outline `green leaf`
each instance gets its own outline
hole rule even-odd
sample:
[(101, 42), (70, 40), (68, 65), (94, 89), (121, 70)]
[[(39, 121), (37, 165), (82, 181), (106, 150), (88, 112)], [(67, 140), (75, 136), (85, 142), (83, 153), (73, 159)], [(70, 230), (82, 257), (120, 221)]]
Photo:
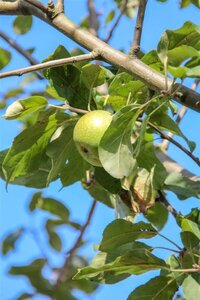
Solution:
[(110, 193), (99, 184), (97, 182), (94, 184), (92, 184), (88, 186), (87, 184), (83, 183), (83, 186), (93, 198), (112, 208), (113, 208), (112, 197), (113, 195)]
[[(88, 101), (89, 97), (89, 91), (84, 84), (81, 79), (81, 72), (77, 67), (70, 63), (69, 65), (52, 68), (45, 70), (44, 73), (45, 77), (49, 80), (50, 86), (54, 88), (60, 97), (61, 97), (68, 101), (71, 106), (75, 107), (79, 107), (87, 110)], [(45, 62), (48, 61), (70, 57), (70, 53), (62, 46), (60, 45), (51, 55), (44, 60)]]
[(73, 140), (73, 132), (76, 119), (69, 117), (65, 123), (65, 127), (59, 127), (53, 136), (52, 135), (51, 143), (48, 145), (46, 153), (51, 159), (52, 163), (52, 167), (48, 177), (48, 183), (52, 181), (56, 177), (60, 175), (63, 186), (69, 185), (77, 181), (82, 179), (85, 175), (86, 170), (88, 169), (88, 165), (82, 158), (78, 152), (75, 144)]
[(5, 119), (20, 119), (27, 115), (28, 114), (32, 113), (41, 109), (48, 105), (48, 104), (47, 100), (43, 97), (39, 96), (33, 96), (28, 98), (19, 100), (16, 101), (9, 106), (8, 107), (4, 116)]
[(164, 261), (153, 255), (150, 251), (146, 249), (140, 248), (141, 249), (136, 249), (129, 251), (124, 255), (118, 256), (113, 262), (98, 266), (94, 267), (90, 266), (79, 270), (77, 274), (75, 275), (74, 279), (89, 279), (96, 276), (100, 273), (105, 272), (111, 272), (115, 275), (128, 274), (141, 274), (149, 271), (167, 267)]
[(168, 218), (168, 211), (162, 203), (156, 202), (154, 206), (148, 209), (146, 215), (145, 213), (145, 218), (153, 225), (159, 230), (161, 230), (167, 222)]
[(187, 300), (195, 300), (199, 298), (200, 292), (200, 285), (198, 279), (198, 278), (199, 277), (195, 278), (191, 275), (189, 275), (183, 282), (183, 286), (182, 284), (183, 290), (184, 296), (185, 296)]
[(0, 49), (0, 70), (2, 69), (10, 62), (11, 58), (11, 54), (8, 50), (1, 48)]
[(178, 289), (178, 286), (175, 279), (173, 278), (161, 276), (157, 276), (149, 281), (143, 285), (140, 286), (133, 291), (129, 296), (127, 300), (143, 300), (141, 299), (148, 300), (162, 300), (160, 299), (167, 300), (171, 300)]
[(147, 53), (143, 56), (141, 60), (143, 60), (141, 61), (148, 65), (152, 68), (162, 73), (164, 72), (163, 64), (162, 64), (156, 51), (155, 50), (151, 50), (151, 51)]
[(167, 176), (167, 172), (163, 165), (157, 157), (156, 155), (155, 148), (153, 144), (153, 137), (146, 134), (145, 140), (144, 140), (142, 145), (141, 150), (138, 157), (137, 158), (138, 166), (146, 169), (150, 172), (153, 167), (155, 166), (155, 172), (154, 177), (155, 185), (157, 189), (162, 188), (164, 182)]
[(157, 114), (156, 112), (150, 119), (150, 121), (155, 125), (161, 129), (166, 130), (172, 132), (172, 133), (182, 137), (186, 142), (187, 143), (189, 148), (190, 148), (190, 151), (194, 151), (195, 147), (195, 146), (194, 142), (188, 140), (188, 139), (183, 133), (180, 129), (175, 121), (170, 118), (167, 114), (158, 112), (160, 113)]
[(56, 220), (47, 220), (46, 225), (46, 231), (47, 229), (49, 243), (52, 247), (53, 248), (57, 251), (61, 251), (62, 247), (62, 241), (58, 234), (56, 233), (54, 229), (55, 229), (55, 226), (59, 225), (53, 221), (58, 221)]
[(89, 64), (85, 65), (81, 68), (81, 79), (85, 85), (88, 89), (102, 85), (107, 79), (111, 79), (113, 76), (113, 74), (107, 69), (99, 65)]
[(116, 75), (111, 82), (109, 86), (109, 90), (108, 91), (109, 95), (114, 96), (119, 96), (124, 97), (127, 99), (131, 96), (135, 101), (136, 96), (144, 86), (144, 85), (141, 81), (135, 80), (132, 79), (134, 78), (130, 75), (124, 72), (123, 72)]
[(169, 65), (168, 69), (173, 76), (182, 78), (186, 77), (199, 77), (200, 75), (199, 65), (197, 64), (191, 68), (184, 66), (180, 66), (185, 60), (187, 65), (187, 59), (192, 59), (199, 58), (200, 54), (199, 52), (200, 48), (200, 27), (196, 25), (191, 22), (186, 22), (182, 27), (176, 30), (167, 30), (162, 36), (157, 48), (158, 55), (165, 66)]
[(164, 31), (163, 35), (162, 35), (157, 48), (158, 55), (160, 59), (165, 67), (167, 66), (168, 59), (168, 55), (169, 41), (166, 31), (165, 33)]
[(200, 241), (200, 227), (194, 222), (190, 220), (184, 218), (181, 223), (182, 230), (184, 231), (193, 233)]
[(175, 193), (179, 199), (183, 200), (189, 198), (189, 197), (193, 197), (200, 198), (200, 184), (199, 180), (197, 181), (193, 181), (179, 173), (174, 173), (176, 172), (169, 174), (165, 181), (165, 189), (169, 190)]
[(140, 106), (134, 105), (129, 105), (123, 108), (114, 115), (112, 121), (110, 125), (104, 134), (100, 142), (99, 149), (99, 157), (102, 164), (104, 168), (109, 174), (115, 178), (122, 178), (125, 176), (129, 176), (136, 162), (133, 156), (133, 151), (131, 141), (132, 127), (138, 116), (141, 113)]
[(29, 207), (30, 211), (34, 211), (36, 209), (41, 209), (53, 214), (65, 221), (68, 222), (69, 216), (69, 211), (64, 204), (52, 198), (44, 198), (40, 192), (34, 194), (29, 205)]
[(9, 269), (9, 274), (14, 275), (23, 275), (27, 277), (32, 285), (37, 291), (38, 292), (50, 296), (52, 293), (52, 289), (53, 289), (48, 280), (43, 277), (42, 274), (42, 270), (44, 267), (46, 263), (46, 260), (42, 259), (35, 259), (31, 264), (23, 266), (12, 266), (10, 270)]
[(107, 190), (111, 193), (116, 194), (118, 194), (121, 188), (121, 186), (120, 181), (116, 179), (111, 176), (102, 168), (100, 168), (96, 167), (95, 170), (94, 176), (95, 178), (99, 183), (101, 185)]
[(113, 10), (111, 10), (106, 17), (106, 24), (110, 23), (113, 19), (115, 16), (115, 11)]
[(32, 16), (17, 16), (14, 21), (13, 24), (13, 28), (14, 32), (21, 35), (21, 34), (25, 34), (26, 33), (31, 29), (32, 25)]
[(180, 233), (181, 239), (184, 246), (187, 250), (192, 251), (192, 248), (197, 247), (199, 243), (199, 239), (192, 233), (188, 231), (185, 231)]
[[(36, 188), (40, 189), (46, 187), (48, 173), (50, 172), (51, 164), (51, 163), (48, 157), (44, 157), (38, 169), (21, 176), (16, 178), (12, 181), (12, 184), (22, 185), (24, 186)], [(2, 169), (2, 164), (8, 151), (9, 150), (5, 150), (0, 152), (0, 177), (4, 180), (6, 180)]]
[(107, 251), (113, 249), (129, 242), (131, 242), (138, 239), (149, 238), (150, 238), (157, 235), (157, 231), (153, 228), (151, 224), (140, 222), (134, 224), (128, 221), (122, 220), (123, 219), (118, 219), (109, 224), (106, 228), (103, 233), (103, 238), (100, 244), (99, 249), (102, 251)]
[(18, 297), (17, 300), (25, 300), (30, 299), (34, 297), (34, 294), (26, 293), (24, 293)]
[(24, 228), (19, 228), (18, 230), (8, 235), (2, 242), (2, 254), (5, 255), (12, 250), (14, 250), (15, 246), (16, 243), (21, 236), (24, 231)]
[(27, 175), (34, 172), (39, 169), (43, 161), (46, 157), (45, 151), (48, 144), (51, 136), (55, 130), (59, 121), (63, 119), (66, 116), (62, 113), (53, 113), (55, 110), (50, 109), (46, 111), (42, 111), (39, 115), (38, 121), (32, 126), (28, 128), (23, 131), (16, 137), (3, 162), (3, 169), (5, 177), (7, 182), (12, 182), (18, 177)]

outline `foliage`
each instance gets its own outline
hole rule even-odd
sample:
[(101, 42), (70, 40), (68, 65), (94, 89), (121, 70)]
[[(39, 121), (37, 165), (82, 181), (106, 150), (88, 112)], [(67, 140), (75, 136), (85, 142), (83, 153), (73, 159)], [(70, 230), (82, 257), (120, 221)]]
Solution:
[[(100, 64), (84, 61), (43, 70), (44, 81), (49, 83), (42, 92), (27, 93), (26, 86), (16, 89), (11, 89), (3, 95), (2, 109), (11, 98), (16, 100), (6, 109), (4, 117), (7, 121), (15, 119), (22, 124), (23, 130), (15, 137), (11, 147), (0, 152), (0, 176), (6, 183), (41, 189), (48, 187), (53, 181), (60, 180), (63, 188), (80, 181), (83, 188), (95, 199), (114, 209), (120, 218), (107, 225), (103, 233), (102, 239), (98, 246), (98, 252), (91, 263), (76, 252), (84, 243), (82, 235), (89, 222), (83, 226), (71, 220), (70, 209), (59, 200), (49, 197), (44, 197), (40, 191), (35, 192), (29, 204), (29, 212), (31, 216), (37, 211), (43, 212), (45, 221), (42, 229), (47, 237), (46, 245), (61, 254), (64, 245), (59, 229), (65, 227), (80, 233), (80, 237), (66, 260), (62, 267), (52, 267), (47, 258), (40, 257), (25, 265), (11, 266), (9, 273), (16, 276), (26, 276), (34, 290), (33, 294), (24, 293), (17, 299), (31, 299), (37, 294), (42, 294), (57, 300), (67, 299), (75, 300), (74, 290), (78, 289), (89, 294), (96, 290), (99, 284), (113, 284), (132, 276), (158, 269), (158, 275), (143, 285), (138, 287), (128, 296), (128, 300), (142, 299), (172, 299), (181, 286), (186, 299), (197, 299), (199, 292), (198, 272), (199, 268), (200, 213), (198, 209), (192, 209), (190, 214), (174, 213), (182, 244), (178, 245), (168, 237), (163, 236), (160, 232), (167, 224), (169, 212), (168, 192), (174, 193), (179, 200), (186, 200), (192, 197), (200, 198), (200, 179), (194, 180), (177, 172), (169, 172), (157, 155), (158, 147), (153, 140), (164, 137), (166, 131), (178, 138), (187, 148), (179, 146), (194, 160), (195, 143), (189, 140), (181, 130), (174, 119), (176, 108), (171, 101), (172, 96), (171, 91), (157, 91), (152, 93), (144, 83), (123, 70), (111, 68), (104, 61)], [(156, 49), (144, 54), (140, 53), (141, 59), (145, 64), (163, 74), (173, 76), (174, 80), (189, 78), (200, 78), (200, 27), (189, 20), (177, 30), (166, 30), (161, 37)], [(74, 126), (84, 111), (89, 109), (93, 110), (100, 109), (107, 110), (112, 113), (112, 122), (101, 139), (98, 149), (99, 158), (103, 168), (95, 167), (85, 162), (78, 152), (73, 139)], [(2, 241), (2, 254), (6, 255), (14, 251), (18, 241), (28, 234), (38, 237), (25, 225), (8, 234)], [(13, 29), (18, 35), (26, 34), (32, 28), (32, 16), (17, 16), (13, 23)], [(84, 52), (79, 49), (70, 52), (63, 45), (59, 45), (43, 62), (69, 57)], [(176, 249), (169, 249), (170, 255), (166, 261), (154, 253), (162, 244), (163, 237)], [(115, 7), (107, 13), (105, 20), (106, 26), (110, 26), (122, 7), (122, 1), (114, 0)], [(0, 47), (0, 69), (6, 67), (12, 59), (12, 53), (8, 50)], [(130, 19), (135, 15), (138, 2), (129, 0), (124, 15)], [(180, 6), (184, 8), (192, 4), (199, 8), (199, 1), (181, 1)], [(159, 247), (152, 246), (155, 237), (159, 238), (160, 243)], [(80, 25), (85, 28), (89, 27), (88, 17)], [(44, 276), (45, 267), (49, 269), (49, 276)], [(142, 220), (137, 222), (135, 216), (142, 215)], [(28, 79), (38, 81), (38, 77)], [(102, 93), (101, 87), (106, 87)]]

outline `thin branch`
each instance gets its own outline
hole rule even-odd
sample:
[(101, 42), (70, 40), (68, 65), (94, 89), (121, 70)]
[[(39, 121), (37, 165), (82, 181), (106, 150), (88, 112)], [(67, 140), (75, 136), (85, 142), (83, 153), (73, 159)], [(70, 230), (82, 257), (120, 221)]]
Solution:
[[(142, 62), (138, 59), (132, 59), (127, 55), (113, 48), (87, 31), (79, 27), (70, 20), (63, 14), (58, 14), (52, 17), (49, 15), (47, 7), (43, 5), (38, 0), (18, 0), (12, 3), (8, 2), (0, 2), (0, 15), (34, 15), (64, 34), (89, 51), (98, 50), (103, 60), (120, 69), (124, 70), (143, 82), (151, 89), (157, 91), (161, 91), (165, 90), (166, 80), (165, 76)], [(169, 78), (167, 78), (167, 85), (172, 91), (173, 98), (178, 102), (200, 113), (200, 95), (196, 92), (187, 87), (177, 83), (173, 85), (173, 81)], [(41, 9), (38, 7), (42, 5)], [(178, 90), (178, 92), (174, 92)]]
[(135, 27), (133, 40), (132, 45), (130, 51), (130, 55), (132, 56), (136, 56), (140, 50), (140, 45), (142, 33), (143, 28), (143, 24), (145, 13), (145, 11), (148, 0), (140, 0), (139, 3), (138, 11), (137, 16), (136, 25)]
[(159, 195), (158, 201), (162, 202), (169, 212), (176, 218), (178, 214), (178, 213), (175, 209), (168, 201), (163, 194), (163, 193), (160, 192)]
[(98, 21), (98, 16), (96, 12), (95, 3), (94, 5), (94, 0), (88, 0), (87, 3), (89, 15), (89, 30), (93, 35), (97, 36), (98, 26), (99, 28)]
[[(5, 33), (1, 31), (0, 32), (0, 37), (3, 39), (13, 48), (24, 57), (29, 61), (31, 65), (35, 65), (39, 63), (29, 52), (25, 50), (17, 43), (12, 39)], [(37, 75), (39, 79), (43, 79), (45, 77), (41, 74), (36, 73), (38, 74)]]
[(157, 127), (150, 122), (148, 122), (148, 125), (156, 131), (158, 132), (161, 138), (168, 140), (177, 147), (190, 157), (199, 167), (200, 165), (200, 159), (192, 154), (192, 153), (183, 146), (178, 142), (176, 141), (168, 135), (164, 133)]
[(170, 269), (171, 272), (175, 272), (188, 273), (195, 273), (200, 272), (200, 265), (197, 269), (197, 266), (196, 268), (184, 269)]
[(157, 249), (161, 249), (169, 251), (176, 253), (180, 253), (180, 251), (173, 249), (165, 247), (157, 246), (158, 247), (153, 247), (151, 248), (152, 250)]
[(108, 35), (104, 40), (105, 43), (108, 43), (112, 37), (114, 32), (118, 25), (121, 19), (124, 14), (125, 11), (127, 7), (128, 0), (123, 0), (122, 3), (121, 9), (119, 14), (114, 23), (112, 27), (109, 31)]
[(64, 0), (57, 0), (56, 4), (56, 8), (58, 13), (64, 13)]
[(88, 111), (86, 110), (81, 109), (74, 107), (69, 106), (71, 105), (66, 104), (59, 106), (51, 104), (49, 104), (47, 105), (55, 108), (66, 110), (70, 110), (69, 111), (77, 113), (84, 114), (88, 113)]
[(71, 64), (82, 61), (91, 60), (92, 60), (98, 57), (99, 54), (97, 52), (93, 51), (87, 54), (80, 55), (67, 58), (55, 60), (50, 61), (38, 64), (33, 66), (22, 68), (16, 70), (0, 73), (0, 78), (3, 78), (13, 76), (20, 76), (24, 74), (40, 70), (45, 70), (45, 69), (57, 67), (69, 64)]
[(95, 208), (97, 204), (97, 200), (93, 200), (92, 204), (90, 209), (85, 223), (82, 227), (80, 231), (80, 233), (77, 239), (71, 249), (69, 250), (68, 255), (68, 256), (65, 261), (63, 266), (60, 270), (60, 271), (56, 284), (56, 286), (61, 282), (65, 281), (66, 277), (67, 269), (71, 262), (73, 258), (78, 247), (80, 247), (83, 237), (84, 234), (91, 221), (91, 219), (94, 213)]
[(172, 244), (181, 251), (182, 251), (182, 248), (174, 242), (167, 237), (163, 235), (158, 232), (158, 235), (166, 240), (170, 243)]
[[(177, 116), (176, 121), (176, 122), (178, 126), (184, 117), (187, 111), (187, 107), (183, 105), (180, 110)], [(164, 140), (160, 146), (163, 151), (167, 151), (169, 147), (170, 143), (170, 141), (168, 140)], [(192, 83), (191, 89), (195, 91), (200, 83), (200, 79), (196, 79), (193, 84)], [(169, 132), (168, 135), (168, 136), (173, 137), (173, 133)]]

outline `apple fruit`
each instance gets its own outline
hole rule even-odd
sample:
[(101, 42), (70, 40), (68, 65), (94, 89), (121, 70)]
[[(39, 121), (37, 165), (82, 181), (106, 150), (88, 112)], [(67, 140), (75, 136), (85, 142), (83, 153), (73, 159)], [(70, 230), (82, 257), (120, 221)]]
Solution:
[(99, 144), (102, 137), (112, 120), (112, 116), (110, 112), (103, 110), (95, 110), (89, 112), (81, 117), (76, 124), (74, 130), (73, 135), (73, 139), (76, 145), (79, 152), (84, 159), (91, 164), (95, 166), (102, 167), (100, 160), (99, 161), (98, 148)]

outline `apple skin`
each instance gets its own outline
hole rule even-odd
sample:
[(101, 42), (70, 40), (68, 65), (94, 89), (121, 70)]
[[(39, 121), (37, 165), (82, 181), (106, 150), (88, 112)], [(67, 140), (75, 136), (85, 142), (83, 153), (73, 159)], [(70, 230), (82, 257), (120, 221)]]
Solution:
[(98, 147), (101, 139), (104, 133), (110, 124), (112, 120), (112, 115), (108, 111), (100, 110), (95, 110), (90, 112), (89, 112), (81, 117), (76, 124), (74, 130), (73, 135), (73, 139), (79, 152), (84, 159), (88, 162), (94, 166), (102, 167), (101, 163), (99, 159), (98, 151)]

